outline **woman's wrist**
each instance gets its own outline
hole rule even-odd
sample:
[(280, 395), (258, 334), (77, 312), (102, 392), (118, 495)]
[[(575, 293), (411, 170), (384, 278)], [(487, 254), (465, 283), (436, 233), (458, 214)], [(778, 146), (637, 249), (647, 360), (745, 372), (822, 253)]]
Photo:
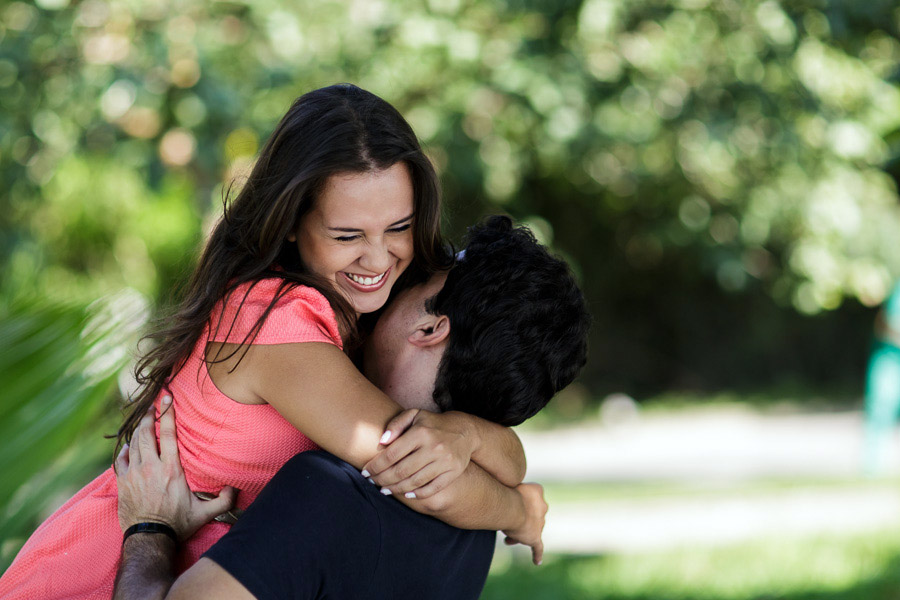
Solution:
[(508, 532), (520, 532), (526, 529), (529, 522), (529, 512), (525, 497), (519, 489), (504, 487), (504, 504), (508, 522), (504, 526), (497, 528), (508, 534)]
[(464, 434), (469, 441), (471, 451), (470, 456), (475, 456), (483, 446), (485, 433), (483, 427), (484, 421), (478, 417), (467, 413), (458, 412), (463, 417), (464, 427)]
[(543, 487), (537, 484), (528, 483), (517, 486), (514, 491), (519, 502), (509, 504), (513, 515), (513, 526), (503, 530), (505, 534), (516, 539), (522, 543), (531, 545), (540, 539), (543, 530), (547, 508), (547, 504), (543, 497)]
[(472, 452), (471, 460), (481, 466), (499, 481), (505, 485), (513, 487), (521, 483), (525, 477), (526, 465), (524, 450), (518, 437), (512, 429), (473, 415), (467, 415), (469, 423), (473, 430)]
[(484, 421), (478, 417), (470, 414), (458, 411), (450, 411), (443, 414), (454, 419), (454, 426), (466, 442), (470, 460), (474, 460), (475, 455), (483, 448), (485, 432), (483, 427)]

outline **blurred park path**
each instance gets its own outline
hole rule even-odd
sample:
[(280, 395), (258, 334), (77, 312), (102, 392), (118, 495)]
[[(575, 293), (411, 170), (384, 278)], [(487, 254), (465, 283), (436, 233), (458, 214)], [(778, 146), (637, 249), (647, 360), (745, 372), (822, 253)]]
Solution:
[[(594, 424), (521, 434), (529, 459), (528, 479), (547, 484), (551, 508), (544, 541), (554, 552), (635, 552), (683, 546), (718, 545), (765, 537), (864, 532), (900, 523), (900, 485), (896, 485), (900, 445), (895, 437), (885, 479), (868, 481), (861, 477), (862, 413), (856, 412), (761, 414), (748, 407), (727, 407), (638, 415), (614, 425)], [(605, 483), (620, 492), (603, 493)], [(558, 492), (581, 488), (580, 494)]]

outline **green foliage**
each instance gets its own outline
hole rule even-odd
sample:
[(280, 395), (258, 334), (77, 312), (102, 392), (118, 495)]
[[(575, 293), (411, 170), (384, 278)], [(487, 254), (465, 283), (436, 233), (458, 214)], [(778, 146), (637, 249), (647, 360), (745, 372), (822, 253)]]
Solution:
[[(744, 359), (763, 373), (771, 372), (753, 338), (771, 321), (803, 338), (805, 327), (778, 306), (812, 315), (837, 309), (850, 297), (849, 321), (858, 328), (866, 322), (855, 305), (877, 306), (900, 269), (896, 232), (900, 222), (896, 188), (900, 118), (898, 9), (891, 3), (737, 1), (585, 0), (576, 2), (424, 0), (218, 2), (34, 0), (7, 3), (0, 12), (0, 285), (49, 297), (90, 299), (128, 285), (156, 298), (180, 279), (201, 238), (201, 222), (214, 218), (226, 184), (241, 181), (264, 138), (295, 96), (314, 87), (349, 80), (386, 97), (407, 115), (443, 173), (451, 232), (459, 232), (484, 212), (507, 211), (530, 225), (574, 263), (600, 323), (621, 322), (595, 332), (589, 382), (643, 380), (648, 372), (665, 374), (650, 387), (695, 379), (712, 386), (742, 383), (692, 350), (726, 342), (704, 317), (732, 322), (752, 309), (746, 330), (730, 336), (748, 340)], [(785, 354), (774, 361), (807, 378), (817, 374)], [(699, 338), (685, 354), (680, 342), (679, 320)], [(818, 370), (858, 372), (835, 357)]]
[[(709, 0), (282, 0), (207, 2), (199, 0), (28, 0), (0, 4), (0, 297), (20, 299), (0, 311), (0, 435), (2, 563), (59, 492), (109, 458), (100, 435), (116, 428), (109, 402), (129, 344), (113, 335), (85, 336), (83, 305), (127, 287), (157, 301), (180, 282), (230, 182), (239, 186), (266, 136), (297, 94), (336, 81), (351, 81), (387, 98), (409, 118), (440, 170), (446, 192), (448, 229), (456, 235), (485, 212), (507, 211), (566, 256), (582, 279), (596, 322), (585, 387), (569, 397), (576, 408), (602, 389), (765, 385), (799, 378), (825, 385), (860, 374), (870, 315), (900, 271), (896, 178), (900, 175), (899, 10), (893, 2)], [(542, 572), (540, 582), (520, 569), (495, 577), (489, 595), (521, 590), (516, 597), (565, 597), (554, 586), (570, 585), (570, 597), (671, 598), (664, 588), (618, 591), (582, 573), (610, 560), (563, 559)], [(821, 598), (889, 597), (846, 591), (822, 591)], [(101, 320), (109, 325), (142, 323), (142, 318)], [(697, 587), (681, 588), (684, 597), (705, 597)]]
[(73, 491), (95, 473), (99, 464), (110, 462), (112, 445), (102, 435), (116, 432), (118, 420), (110, 409), (115, 392), (118, 374), (129, 358), (127, 351), (135, 342), (134, 333), (146, 317), (145, 301), (133, 294), (121, 294), (85, 309), (77, 306), (15, 303), (0, 310), (0, 377), (4, 382), (3, 402), (0, 408), (0, 471), (4, 474), (0, 491), (0, 569), (9, 563), (21, 542), (60, 499), (58, 495)]

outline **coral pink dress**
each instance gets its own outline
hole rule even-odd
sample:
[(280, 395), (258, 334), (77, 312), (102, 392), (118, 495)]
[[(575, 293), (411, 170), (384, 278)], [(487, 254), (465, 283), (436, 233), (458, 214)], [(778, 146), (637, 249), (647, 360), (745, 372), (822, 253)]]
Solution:
[[(203, 358), (207, 341), (241, 343), (277, 292), (280, 280), (266, 278), (250, 289), (249, 283), (238, 288), (227, 301), (220, 327), (205, 331), (186, 364), (169, 384), (176, 412), (179, 453), (190, 489), (217, 494), (227, 484), (240, 490), (236, 505), (244, 510), (285, 462), (297, 453), (316, 448), (315, 444), (292, 426), (272, 406), (239, 404), (222, 394), (211, 381)], [(114, 472), (109, 468), (56, 511), (30, 537), (0, 581), (0, 598), (7, 600), (107, 599), (112, 595), (122, 536), (117, 517), (117, 492)], [(308, 287), (296, 287), (283, 296), (271, 311), (253, 344), (321, 342), (342, 346), (334, 311), (320, 293)], [(186, 543), (179, 558), (179, 573), (189, 567), (228, 530), (228, 525), (216, 522), (204, 526)], [(223, 307), (221, 302), (212, 315), (211, 323), (218, 324)]]

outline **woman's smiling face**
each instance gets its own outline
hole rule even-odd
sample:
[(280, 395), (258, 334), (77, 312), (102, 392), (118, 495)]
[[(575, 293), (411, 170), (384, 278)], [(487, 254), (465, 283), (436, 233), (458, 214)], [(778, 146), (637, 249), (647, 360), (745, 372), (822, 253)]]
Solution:
[(373, 312), (384, 305), (396, 280), (413, 259), (414, 195), (412, 181), (407, 166), (401, 162), (381, 171), (337, 173), (328, 178), (311, 211), (302, 218), (296, 234), (289, 237), (289, 241), (296, 242), (303, 262), (307, 269), (332, 281), (336, 289), (345, 295), (358, 314)]

